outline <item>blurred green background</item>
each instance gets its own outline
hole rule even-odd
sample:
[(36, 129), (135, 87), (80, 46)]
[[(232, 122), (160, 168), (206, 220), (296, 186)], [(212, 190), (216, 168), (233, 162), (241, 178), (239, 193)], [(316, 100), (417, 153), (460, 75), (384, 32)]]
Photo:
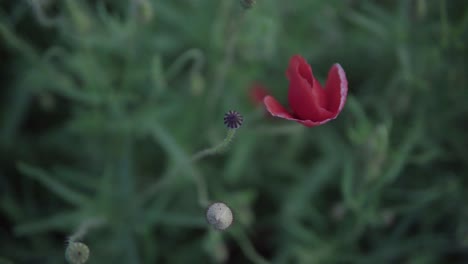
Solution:
[[(465, 0), (361, 0), (298, 0), (294, 1), (260, 0), (249, 10), (244, 10), (240, 0), (98, 0), (2, 0), (0, 10), (0, 150), (0, 263), (64, 263), (65, 240), (84, 224), (95, 223), (81, 240), (90, 247), (92, 263), (468, 263), (468, 49), (468, 6)], [(253, 82), (263, 83), (281, 102), (286, 103), (288, 83), (285, 74), (289, 58), (299, 53), (309, 61), (317, 78), (323, 83), (332, 64), (338, 61), (345, 69), (349, 83), (348, 101), (338, 119), (319, 127), (307, 128), (292, 122), (271, 118), (248, 97)], [(225, 112), (231, 109), (239, 111), (246, 119), (227, 152), (191, 163), (189, 158), (199, 150), (219, 144), (227, 133), (222, 120)], [(208, 226), (204, 217), (206, 200), (226, 202), (234, 212), (235, 222), (226, 232), (217, 232)]]

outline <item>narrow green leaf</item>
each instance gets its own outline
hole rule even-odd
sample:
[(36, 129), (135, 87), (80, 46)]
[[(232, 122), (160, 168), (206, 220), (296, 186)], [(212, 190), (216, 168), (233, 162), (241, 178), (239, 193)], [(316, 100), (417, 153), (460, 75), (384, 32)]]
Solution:
[(20, 162), (17, 166), (21, 173), (34, 179), (38, 181), (51, 191), (60, 197), (65, 201), (78, 206), (81, 206), (87, 203), (88, 201), (86, 197), (77, 192), (72, 190), (58, 181), (52, 177), (45, 171), (41, 169), (34, 167), (24, 163)]
[(28, 235), (32, 235), (47, 232), (60, 230), (61, 231), (66, 231), (69, 227), (77, 225), (81, 218), (81, 213), (77, 212), (66, 212), (64, 213), (59, 213), (48, 217), (44, 219), (34, 220), (30, 222), (17, 225), (14, 229), (14, 233), (19, 236)]

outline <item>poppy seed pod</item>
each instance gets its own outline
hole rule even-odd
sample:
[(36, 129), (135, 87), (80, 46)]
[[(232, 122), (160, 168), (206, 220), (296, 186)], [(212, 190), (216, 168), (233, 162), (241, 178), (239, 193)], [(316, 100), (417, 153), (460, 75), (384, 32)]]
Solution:
[(208, 223), (218, 230), (224, 230), (230, 226), (232, 224), (233, 220), (233, 214), (230, 208), (225, 204), (221, 202), (217, 202), (212, 204), (208, 207), (208, 208), (206, 212), (206, 216)]
[(89, 250), (88, 246), (83, 243), (79, 242), (69, 242), (65, 252), (65, 257), (68, 262), (72, 264), (83, 264), (88, 260), (90, 251)]
[(243, 125), (243, 119), (242, 114), (241, 116), (239, 112), (233, 110), (229, 110), (224, 116), (224, 124), (230, 129), (236, 129)]

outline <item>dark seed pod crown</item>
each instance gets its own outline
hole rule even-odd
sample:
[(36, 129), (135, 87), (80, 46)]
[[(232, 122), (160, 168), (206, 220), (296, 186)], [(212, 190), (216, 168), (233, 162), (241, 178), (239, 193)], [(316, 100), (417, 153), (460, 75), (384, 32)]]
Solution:
[(224, 123), (228, 128), (232, 129), (236, 129), (240, 127), (243, 123), (243, 118), (237, 111), (229, 110), (224, 116)]

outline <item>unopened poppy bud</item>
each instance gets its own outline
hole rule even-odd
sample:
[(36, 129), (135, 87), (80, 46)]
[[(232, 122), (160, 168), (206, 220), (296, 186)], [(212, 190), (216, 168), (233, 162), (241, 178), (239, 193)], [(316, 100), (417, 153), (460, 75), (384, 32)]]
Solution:
[(212, 204), (211, 204), (207, 210), (206, 215), (206, 216), (208, 223), (218, 230), (224, 230), (230, 226), (232, 224), (233, 220), (233, 214), (230, 208), (225, 204), (221, 202), (217, 202)]
[(229, 110), (224, 116), (224, 123), (228, 128), (232, 129), (236, 129), (240, 127), (243, 123), (243, 118), (237, 111)]
[(68, 262), (72, 264), (84, 264), (88, 260), (90, 251), (87, 245), (83, 243), (79, 242), (69, 242), (65, 252), (65, 257)]
[(244, 7), (242, 8), (248, 9), (252, 8), (255, 3), (255, 0), (240, 0), (241, 4)]

